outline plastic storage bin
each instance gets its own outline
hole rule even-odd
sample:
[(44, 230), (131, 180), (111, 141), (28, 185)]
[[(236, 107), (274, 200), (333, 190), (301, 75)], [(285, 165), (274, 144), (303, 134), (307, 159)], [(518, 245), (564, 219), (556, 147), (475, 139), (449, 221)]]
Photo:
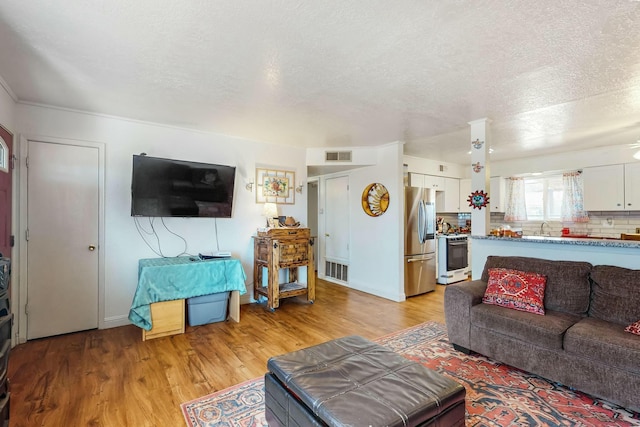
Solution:
[(217, 322), (225, 320), (226, 316), (229, 296), (229, 292), (222, 292), (219, 293), (189, 298), (187, 300), (188, 321), (190, 326), (194, 326)]

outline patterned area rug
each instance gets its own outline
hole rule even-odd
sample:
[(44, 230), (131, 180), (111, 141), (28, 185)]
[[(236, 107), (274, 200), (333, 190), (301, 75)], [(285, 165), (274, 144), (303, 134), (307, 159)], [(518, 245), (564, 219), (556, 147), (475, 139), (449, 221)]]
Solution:
[[(490, 360), (476, 354), (466, 355), (454, 350), (448, 341), (445, 326), (434, 322), (429, 322), (380, 338), (375, 341), (407, 357), (456, 380), (466, 387), (466, 426), (614, 426), (619, 427), (640, 425), (640, 414), (631, 412), (612, 404), (548, 381), (542, 378)], [(180, 405), (188, 427), (268, 427), (264, 415), (264, 389), (263, 378), (258, 378)]]

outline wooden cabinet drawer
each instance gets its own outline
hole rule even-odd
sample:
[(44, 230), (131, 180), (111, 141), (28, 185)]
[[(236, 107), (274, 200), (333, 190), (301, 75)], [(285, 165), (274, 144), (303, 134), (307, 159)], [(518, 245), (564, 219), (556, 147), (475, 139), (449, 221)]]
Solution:
[(306, 263), (308, 260), (308, 248), (309, 242), (307, 238), (306, 240), (295, 240), (277, 241), (278, 245), (280, 265), (294, 264), (299, 263)]
[(259, 237), (271, 237), (272, 239), (283, 238), (310, 238), (310, 232), (309, 228), (296, 228), (282, 227), (280, 228), (271, 228), (265, 231), (259, 231), (258, 234)]
[(154, 303), (150, 304), (152, 327), (151, 331), (142, 330), (142, 339), (144, 340), (177, 334), (184, 333), (185, 329), (185, 299), (179, 299)]

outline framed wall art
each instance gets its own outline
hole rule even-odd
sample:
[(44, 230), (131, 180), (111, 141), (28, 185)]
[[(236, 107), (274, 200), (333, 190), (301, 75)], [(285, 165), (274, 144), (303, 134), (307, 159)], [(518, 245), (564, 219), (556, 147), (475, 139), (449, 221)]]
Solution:
[(263, 203), (267, 202), (283, 204), (295, 204), (295, 172), (291, 171), (283, 170), (260, 168), (256, 168), (256, 203)]
[(366, 186), (362, 194), (362, 203), (363, 209), (367, 215), (374, 217), (380, 216), (385, 213), (389, 205), (389, 195), (388, 191), (384, 185), (380, 183), (373, 183)]

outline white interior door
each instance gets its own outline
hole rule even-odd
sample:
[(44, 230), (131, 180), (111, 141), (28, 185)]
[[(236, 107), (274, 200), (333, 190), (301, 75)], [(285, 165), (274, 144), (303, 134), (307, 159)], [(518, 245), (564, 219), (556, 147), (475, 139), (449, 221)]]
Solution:
[(98, 328), (98, 302), (99, 174), (99, 153), (97, 148), (92, 147), (28, 141), (27, 196), (27, 339), (31, 339), (90, 329)]
[(329, 260), (339, 262), (348, 266), (349, 256), (349, 213), (348, 202), (349, 191), (348, 187), (349, 183), (348, 177), (337, 177), (335, 178), (328, 178), (325, 183), (325, 257)]

